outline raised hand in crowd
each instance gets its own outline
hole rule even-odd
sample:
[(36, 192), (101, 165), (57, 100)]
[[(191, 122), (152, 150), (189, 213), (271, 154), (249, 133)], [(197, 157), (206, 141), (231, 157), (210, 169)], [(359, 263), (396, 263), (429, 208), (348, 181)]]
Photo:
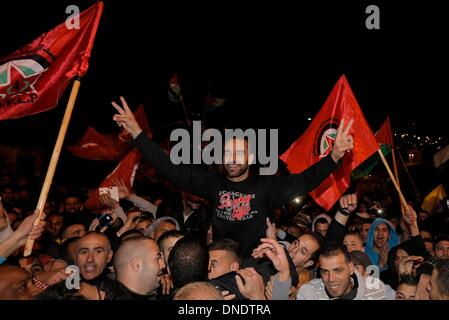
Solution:
[(265, 286), (262, 277), (253, 267), (249, 268), (242, 269), (235, 271), (238, 273), (235, 277), (238, 288), (242, 295), (246, 298), (250, 300), (267, 300), (264, 294)]
[(41, 236), (45, 229), (46, 222), (44, 221), (45, 217), (45, 213), (41, 216), (41, 220), (37, 226), (34, 226), (34, 221), (38, 218), (39, 212), (36, 208), (35, 213), (24, 219), (24, 220), (19, 226), (16, 231), (9, 236), (5, 241), (0, 244), (0, 257), (6, 258), (15, 251), (19, 248), (25, 245), (27, 238), (34, 240), (38, 239)]
[(9, 223), (6, 211), (3, 206), (1, 200), (1, 196), (0, 198), (0, 232), (1, 232), (8, 228), (9, 224)]
[(415, 236), (419, 235), (419, 231), (417, 219), (417, 215), (415, 211), (411, 205), (410, 204), (404, 209), (403, 207), (402, 219), (406, 225), (409, 232), (410, 236)]
[(379, 260), (378, 264), (381, 268), (385, 266), (387, 264), (388, 260), (388, 258), (389, 246), (387, 241), (385, 241), (379, 251)]
[(355, 211), (357, 207), (357, 195), (355, 194), (346, 194), (348, 195), (343, 195), (339, 200), (339, 208), (335, 216), (335, 220), (336, 220), (341, 224), (345, 226), (347, 222), (351, 213)]
[(278, 272), (278, 280), (283, 281), (290, 279), (290, 270), (287, 256), (286, 252), (282, 246), (275, 240), (266, 238), (262, 238), (261, 241), (263, 243), (253, 250), (253, 254), (252, 254), (254, 258), (260, 258), (266, 256), (272, 261), (273, 265)]
[(123, 180), (124, 179), (114, 179), (112, 182), (118, 187), (119, 197), (120, 199), (124, 199), (128, 198), (131, 193), (131, 192), (126, 185)]
[(340, 209), (342, 209), (347, 211), (350, 213), (354, 212), (356, 210), (357, 206), (357, 198), (356, 194), (349, 194), (341, 197), (339, 200)]
[(349, 132), (355, 120), (351, 119), (346, 127), (344, 127), (344, 120), (342, 119), (338, 128), (336, 137), (332, 148), (331, 155), (334, 161), (337, 162), (343, 157), (346, 152), (350, 152), (354, 146), (353, 136), (349, 134)]
[(399, 277), (404, 276), (415, 276), (416, 274), (416, 269), (424, 260), (424, 258), (419, 256), (410, 256), (400, 261), (398, 268), (398, 273)]
[(109, 193), (105, 193), (101, 195), (100, 194), (99, 199), (100, 203), (103, 207), (113, 209), (120, 207), (120, 205), (118, 201), (112, 198), (110, 194)]
[(113, 116), (113, 120), (121, 127), (123, 127), (126, 131), (130, 133), (133, 138), (136, 138), (142, 131), (138, 123), (135, 118), (133, 113), (128, 106), (126, 101), (122, 96), (120, 99), (122, 104), (122, 108), (115, 102), (111, 102), (112, 106), (119, 112)]
[(136, 210), (127, 214), (127, 219), (124, 225), (120, 229), (117, 233), (117, 234), (119, 237), (124, 233), (127, 231), (132, 230), (136, 228), (139, 222), (139, 218), (140, 218), (142, 214), (140, 211)]
[(266, 220), (267, 226), (266, 234), (266, 238), (272, 239), (275, 240), (277, 239), (277, 229), (275, 223), (271, 223), (270, 219), (267, 216)]

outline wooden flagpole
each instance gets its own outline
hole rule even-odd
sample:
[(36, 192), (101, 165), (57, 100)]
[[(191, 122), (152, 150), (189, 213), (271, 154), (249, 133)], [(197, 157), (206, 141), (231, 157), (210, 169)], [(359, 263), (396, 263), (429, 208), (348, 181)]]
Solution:
[[(49, 165), (45, 179), (40, 195), (36, 209), (40, 212), (37, 218), (34, 223), (34, 227), (38, 225), (42, 218), (44, 213), (43, 212), (49, 191), (54, 175), (59, 158), (60, 154), (67, 130), (80, 86), (80, 82), (79, 79), (75, 79), (72, 88), (69, 100), (67, 104), (65, 112), (60, 129), (55, 145)], [(24, 253), (25, 258), (30, 255), (35, 241), (28, 238), (25, 246)]]
[(400, 183), (399, 179), (397, 166), (395, 154), (396, 150), (395, 149), (394, 143), (393, 142), (392, 149), (392, 153), (393, 167), (396, 179), (396, 181), (398, 185), (398, 187), (400, 187)]
[(380, 148), (377, 151), (383, 163), (386, 168), (389, 175), (399, 195), (400, 199), (401, 202), (404, 209), (408, 207), (407, 202), (401, 191), (397, 181), (396, 180)]

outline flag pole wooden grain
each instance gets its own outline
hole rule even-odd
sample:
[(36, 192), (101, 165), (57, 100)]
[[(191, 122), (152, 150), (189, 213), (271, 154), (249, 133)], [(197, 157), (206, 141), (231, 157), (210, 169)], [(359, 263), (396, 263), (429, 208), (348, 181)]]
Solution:
[(399, 195), (401, 203), (404, 209), (407, 208), (407, 202), (401, 191), (399, 186), (388, 164), (381, 150), (379, 148), (377, 151), (383, 163), (386, 168), (389, 175)]
[[(47, 172), (38, 202), (36, 210), (39, 210), (39, 215), (34, 222), (34, 226), (37, 226), (43, 217), (43, 212), (49, 191), (54, 175), (59, 158), (60, 154), (67, 130), (80, 86), (80, 82), (79, 79), (75, 79), (72, 88), (68, 103), (67, 104), (65, 112), (59, 132), (52, 155)], [(30, 255), (35, 241), (28, 238), (25, 246), (24, 253), (25, 258)]]

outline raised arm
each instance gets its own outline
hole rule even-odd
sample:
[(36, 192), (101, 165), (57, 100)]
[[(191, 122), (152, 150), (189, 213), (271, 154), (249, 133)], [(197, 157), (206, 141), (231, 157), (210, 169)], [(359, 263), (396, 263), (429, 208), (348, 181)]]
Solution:
[(330, 154), (302, 172), (288, 176), (279, 176), (273, 177), (270, 181), (271, 188), (278, 191), (272, 197), (274, 207), (278, 207), (284, 205), (289, 202), (295, 197), (303, 195), (311, 191), (320, 185), (338, 166), (345, 153), (350, 152), (353, 148), (353, 137), (349, 133), (353, 123), (352, 119), (345, 128), (344, 126), (344, 120), (342, 120), (338, 129), (336, 138)]
[(129, 108), (124, 98), (120, 97), (122, 107), (113, 101), (112, 104), (118, 112), (113, 118), (116, 123), (130, 133), (134, 140), (134, 143), (141, 153), (144, 159), (150, 164), (163, 176), (182, 189), (192, 193), (206, 198), (210, 198), (209, 194), (211, 184), (217, 180), (217, 175), (193, 166), (181, 165), (175, 165), (171, 162), (170, 158), (154, 141), (150, 141), (146, 135), (142, 131), (133, 114)]

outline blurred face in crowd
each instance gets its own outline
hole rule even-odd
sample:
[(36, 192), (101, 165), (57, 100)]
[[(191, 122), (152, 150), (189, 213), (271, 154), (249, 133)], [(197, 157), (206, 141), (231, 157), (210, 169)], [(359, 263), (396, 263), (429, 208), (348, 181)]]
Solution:
[(375, 247), (379, 248), (379, 249), (384, 247), (388, 245), (389, 236), (390, 236), (389, 232), (389, 228), (387, 224), (383, 223), (379, 223), (381, 224), (377, 225), (374, 231), (374, 243)]
[(429, 217), (429, 213), (425, 211), (420, 211), (418, 214), (418, 219), (419, 221), (423, 221), (427, 219)]
[(83, 224), (74, 224), (69, 226), (63, 231), (62, 236), (62, 240), (68, 239), (74, 237), (81, 237), (85, 235), (86, 234), (86, 230)]
[(19, 259), (19, 265), (31, 274), (35, 274), (35, 273), (43, 270), (42, 264), (41, 263), (38, 258), (33, 256), (28, 256), (30, 257), (24, 257)]
[(176, 228), (175, 224), (170, 221), (161, 221), (154, 231), (152, 239), (153, 238), (157, 243), (157, 241), (161, 235), (162, 236), (165, 232), (172, 230), (175, 230)]
[(300, 236), (297, 240), (293, 241), (288, 250), (290, 256), (296, 268), (303, 267), (307, 267), (313, 264), (313, 261), (310, 260), (312, 255), (319, 249), (319, 245), (316, 240), (312, 236), (308, 234), (303, 234), (305, 235)]
[(239, 269), (239, 264), (238, 257), (234, 253), (227, 250), (210, 250), (209, 253), (209, 266), (208, 279), (213, 279), (232, 271), (235, 271)]
[(360, 231), (360, 234), (362, 238), (363, 243), (365, 243), (367, 242), (369, 230), (371, 226), (371, 223), (362, 223)]
[(249, 164), (250, 162), (248, 156), (248, 143), (243, 139), (229, 139), (225, 144), (223, 156), (224, 158), (224, 167), (227, 176), (230, 180), (235, 182), (242, 181), (247, 178), (249, 170)]
[(3, 203), (4, 202), (8, 202), (12, 201), (14, 197), (14, 193), (13, 189), (9, 188), (5, 188), (2, 192), (1, 195)]
[(328, 223), (323, 223), (317, 222), (315, 226), (315, 231), (319, 233), (324, 237), (325, 237), (328, 229), (329, 225)]
[(346, 262), (344, 253), (339, 253), (334, 256), (326, 257), (320, 256), (319, 260), (320, 266), (320, 271), (323, 282), (327, 291), (333, 298), (337, 298), (342, 296), (350, 291), (352, 287), (351, 276), (354, 272), (354, 267), (352, 262)]
[(449, 241), (445, 240), (443, 240), (436, 243), (435, 248), (435, 256), (439, 258), (444, 260), (448, 260), (449, 258)]
[(112, 250), (109, 241), (106, 236), (100, 235), (95, 233), (91, 233), (84, 236), (76, 242), (77, 251), (76, 256), (76, 260), (77, 264), (80, 269), (80, 272), (84, 279), (89, 280), (99, 277), (112, 257)]
[(30, 300), (32, 296), (31, 283), (31, 274), (24, 269), (16, 266), (2, 265), (4, 266), (0, 266), (0, 300)]
[(47, 219), (47, 229), (49, 233), (50, 233), (52, 237), (56, 237), (58, 234), (60, 230), (63, 225), (63, 217), (58, 215), (50, 215)]
[(187, 206), (192, 210), (197, 210), (200, 208), (203, 201), (203, 199), (202, 198), (192, 194), (186, 192), (182, 192), (182, 196)]
[(367, 212), (368, 208), (367, 207), (364, 203), (360, 203), (359, 206), (359, 210), (357, 210), (361, 213)]
[(396, 290), (396, 300), (413, 300), (416, 298), (415, 297), (417, 286), (409, 284), (401, 283), (403, 284), (399, 284)]
[(170, 237), (167, 239), (166, 239), (160, 243), (160, 249), (162, 252), (165, 262), (168, 263), (168, 260), (169, 254), (173, 247), (179, 239), (180, 239), (184, 236), (180, 236), (178, 237)]
[(153, 222), (153, 220), (149, 219), (139, 219), (139, 220), (135, 229), (140, 231), (145, 234), (145, 233), (148, 228)]
[(427, 250), (430, 255), (433, 256), (435, 255), (434, 249), (434, 245), (432, 241), (428, 240), (425, 240), (424, 243)]
[(394, 262), (396, 271), (400, 270), (399, 269), (399, 264), (403, 261), (409, 257), (409, 255), (406, 251), (402, 249), (398, 249), (394, 258)]
[(364, 247), (360, 237), (356, 235), (352, 234), (346, 234), (344, 238), (343, 243), (348, 249), (349, 252), (357, 250), (362, 252), (364, 251)]
[(297, 238), (301, 236), (302, 235), (302, 231), (301, 231), (300, 227), (292, 225), (286, 228), (286, 232), (292, 235)]
[(75, 197), (67, 197), (64, 202), (64, 206), (65, 212), (71, 214), (75, 214), (79, 212), (81, 208), (81, 201), (79, 198)]

